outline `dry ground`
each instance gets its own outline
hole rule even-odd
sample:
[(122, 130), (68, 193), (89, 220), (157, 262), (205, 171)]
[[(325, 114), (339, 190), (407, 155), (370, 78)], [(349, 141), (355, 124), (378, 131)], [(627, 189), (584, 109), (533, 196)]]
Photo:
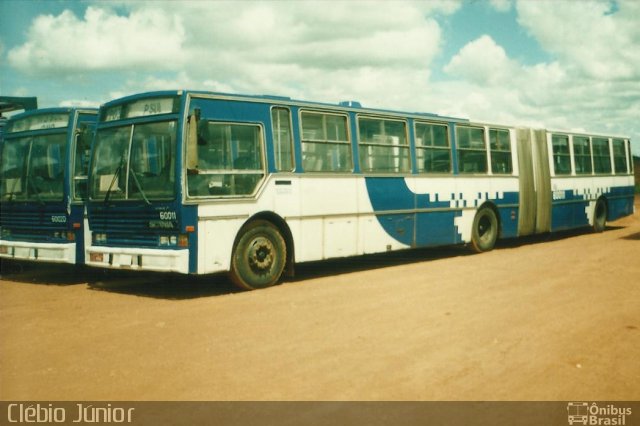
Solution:
[(111, 275), (98, 270), (78, 271), (65, 267), (4, 263), (0, 283), (0, 400), (640, 400), (640, 205), (636, 199), (636, 215), (611, 223), (605, 233), (575, 232), (503, 243), (493, 252), (469, 256), (464, 248), (424, 250), (300, 266), (296, 280), (262, 291), (236, 292), (224, 277), (188, 277), (141, 274)]

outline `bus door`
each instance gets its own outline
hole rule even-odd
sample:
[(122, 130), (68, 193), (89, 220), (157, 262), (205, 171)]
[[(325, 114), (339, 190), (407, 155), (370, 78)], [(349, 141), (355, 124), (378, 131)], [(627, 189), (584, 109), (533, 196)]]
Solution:
[(518, 161), (520, 174), (519, 179), (519, 210), (518, 235), (522, 236), (551, 231), (551, 190), (550, 173), (548, 159), (548, 153), (545, 130), (537, 130), (526, 128), (519, 128), (517, 134)]

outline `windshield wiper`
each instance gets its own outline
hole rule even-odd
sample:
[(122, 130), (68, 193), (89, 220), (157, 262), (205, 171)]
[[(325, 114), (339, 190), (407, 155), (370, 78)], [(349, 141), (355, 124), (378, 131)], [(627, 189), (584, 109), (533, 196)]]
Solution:
[(123, 169), (125, 161), (126, 152), (122, 155), (120, 163), (115, 172), (108, 188), (104, 199), (103, 202), (106, 203), (108, 202), (115, 182), (117, 181), (122, 169)]
[(32, 176), (29, 174), (26, 175), (27, 187), (30, 184), (34, 192), (39, 203), (43, 205), (45, 204), (41, 197), (40, 192), (36, 185), (35, 184), (32, 179)]
[(11, 202), (16, 194), (15, 189), (17, 185), (18, 182), (21, 182), (22, 178), (20, 177), (16, 178), (15, 178), (11, 188), (10, 192), (8, 192), (9, 198), (8, 196), (8, 201)]
[(146, 195), (138, 179), (134, 170), (130, 167), (129, 168), (129, 172), (133, 177), (133, 179), (137, 186), (140, 193), (147, 205), (152, 205), (146, 196)]

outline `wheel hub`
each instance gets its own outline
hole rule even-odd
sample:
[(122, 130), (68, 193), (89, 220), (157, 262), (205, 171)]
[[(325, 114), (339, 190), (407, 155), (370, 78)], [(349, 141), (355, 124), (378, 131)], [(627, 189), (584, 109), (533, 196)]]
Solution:
[(479, 223), (478, 228), (478, 233), (481, 238), (485, 239), (487, 236), (487, 232), (490, 230), (491, 226), (491, 222), (486, 218), (482, 218)]
[(249, 252), (248, 254), (249, 262), (253, 268), (262, 271), (270, 269), (273, 263), (273, 253), (275, 252), (275, 248), (271, 241), (263, 237), (259, 237), (254, 240), (250, 246)]

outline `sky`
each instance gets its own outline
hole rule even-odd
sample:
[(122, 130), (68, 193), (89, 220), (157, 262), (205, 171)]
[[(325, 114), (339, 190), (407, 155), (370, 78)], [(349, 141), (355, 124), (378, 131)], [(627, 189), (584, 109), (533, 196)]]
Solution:
[(69, 106), (95, 106), (121, 96), (154, 90), (189, 89), (232, 93), (289, 96), (296, 99), (334, 103), (353, 99), (368, 107), (434, 113), (491, 123), (630, 136), (635, 156), (640, 154), (640, 0), (474, 0), (370, 1), (364, 0), (280, 1), (136, 1), (0, 0), (0, 96), (37, 96), (40, 107)]

